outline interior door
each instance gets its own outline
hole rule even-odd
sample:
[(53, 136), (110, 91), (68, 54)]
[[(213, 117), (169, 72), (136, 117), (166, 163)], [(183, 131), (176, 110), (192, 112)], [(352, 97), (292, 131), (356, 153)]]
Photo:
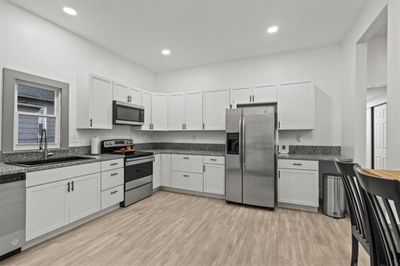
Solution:
[(387, 133), (387, 104), (384, 104), (374, 107), (374, 169), (386, 169), (386, 165)]
[(243, 108), (243, 146), (243, 203), (248, 204), (267, 207), (275, 207), (275, 152), (274, 148), (275, 132), (275, 107), (255, 107), (253, 108)]
[(76, 221), (84, 217), (86, 217), (100, 210), (100, 173), (96, 173), (91, 175), (75, 178), (71, 180), (71, 191), (69, 195), (70, 197), (70, 222)]

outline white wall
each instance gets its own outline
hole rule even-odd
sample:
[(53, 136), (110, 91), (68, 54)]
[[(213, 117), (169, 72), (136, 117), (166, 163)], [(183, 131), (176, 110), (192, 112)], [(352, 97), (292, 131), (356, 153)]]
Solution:
[(363, 164), (365, 161), (365, 131), (366, 90), (361, 81), (357, 79), (357, 75), (358, 69), (356, 69), (358, 55), (368, 55), (362, 51), (364, 48), (356, 44), (381, 12), (387, 5), (388, 11), (388, 16), (387, 79), (388, 121), (387, 168), (399, 169), (400, 165), (400, 131), (400, 118), (398, 114), (400, 113), (400, 77), (398, 74), (400, 71), (400, 4), (398, 0), (380, 0), (382, 1), (369, 0), (366, 5), (363, 11), (352, 27), (343, 43), (344, 65), (344, 80), (342, 104), (342, 150), (346, 154), (353, 157), (355, 161)]
[[(160, 73), (157, 76), (156, 90), (164, 92), (170, 92), (208, 89), (267, 84), (280, 82), (310, 80), (314, 82), (319, 89), (317, 95), (317, 129), (313, 131), (280, 132), (280, 143), (307, 145), (340, 145), (340, 106), (342, 79), (342, 60), (340, 44), (326, 47), (310, 49), (240, 60)], [(203, 132), (191, 133), (196, 139), (207, 139)], [(168, 139), (173, 140), (176, 135), (171, 133)], [(223, 141), (223, 132), (219, 138)], [(299, 135), (301, 142), (297, 141)]]
[(133, 137), (137, 143), (147, 141), (150, 137), (148, 133), (137, 133), (128, 127), (118, 127), (112, 131), (104, 131), (76, 130), (76, 89), (75, 78), (78, 73), (91, 72), (140, 88), (152, 90), (154, 88), (155, 76), (154, 72), (121, 57), (49, 22), (27, 12), (3, 0), (0, 0), (0, 67), (5, 67), (70, 83), (70, 135), (78, 135), (79, 139), (78, 143), (69, 143), (73, 146), (87, 145), (90, 138), (94, 136)]
[(375, 37), (368, 41), (367, 48), (367, 83), (369, 87), (386, 85), (387, 81), (387, 36), (385, 35), (383, 36)]

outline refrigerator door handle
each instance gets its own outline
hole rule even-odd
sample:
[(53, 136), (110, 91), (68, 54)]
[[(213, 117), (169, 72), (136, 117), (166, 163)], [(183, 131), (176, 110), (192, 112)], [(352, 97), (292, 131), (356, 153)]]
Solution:
[(243, 154), (242, 147), (243, 144), (242, 139), (242, 133), (243, 135), (242, 128), (242, 120), (239, 120), (239, 159), (240, 167), (241, 171), (243, 171), (242, 162), (243, 162), (242, 158)]
[(242, 124), (242, 140), (243, 146), (242, 144), (243, 149), (242, 153), (243, 161), (243, 169), (245, 172), (246, 168), (246, 137), (245, 139), (246, 135), (245, 120), (243, 117)]

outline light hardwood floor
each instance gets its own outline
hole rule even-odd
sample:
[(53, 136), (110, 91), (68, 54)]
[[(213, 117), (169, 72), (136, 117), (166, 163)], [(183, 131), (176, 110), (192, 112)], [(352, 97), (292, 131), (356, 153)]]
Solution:
[[(1, 263), (0, 265), (215, 265), (269, 265), (273, 266), (318, 265), (349, 265), (351, 248), (349, 219), (336, 220), (320, 214), (282, 209), (268, 210), (227, 204), (222, 200), (217, 200), (168, 192), (157, 192), (153, 196), (127, 208), (120, 209), (30, 249)], [(360, 246), (360, 265), (368, 265), (368, 257)]]

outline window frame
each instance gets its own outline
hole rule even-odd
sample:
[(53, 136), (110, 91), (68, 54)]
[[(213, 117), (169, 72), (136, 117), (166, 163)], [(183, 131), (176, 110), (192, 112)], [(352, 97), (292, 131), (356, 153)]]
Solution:
[[(58, 92), (57, 101), (55, 101), (55, 115), (58, 111), (58, 120), (56, 117), (56, 137), (57, 135), (56, 144), (49, 144), (48, 147), (52, 149), (69, 149), (69, 85), (68, 83), (30, 74), (6, 68), (3, 68), (3, 92), (1, 140), (1, 148), (2, 152), (35, 151), (39, 151), (38, 145), (32, 144), (17, 144), (18, 135), (18, 113), (17, 109), (18, 93), (18, 84), (25, 84), (45, 89), (56, 89)], [(37, 117), (43, 117), (43, 115), (37, 115)]]
[[(59, 88), (52, 87), (41, 84), (37, 84), (32, 82), (28, 82), (23, 80), (17, 80), (15, 84), (15, 88), (14, 109), (15, 113), (14, 120), (14, 127), (13, 150), (25, 150), (36, 149), (40, 143), (18, 143), (19, 125), (19, 115), (23, 115), (37, 117), (56, 118), (55, 137), (55, 142), (48, 144), (48, 148), (56, 149), (54, 148), (60, 148), (60, 126), (61, 112), (60, 108), (61, 104), (61, 93)], [(54, 114), (52, 115), (47, 114), (45, 115), (36, 114), (25, 112), (18, 111), (18, 86), (21, 84), (55, 92), (54, 103)]]

